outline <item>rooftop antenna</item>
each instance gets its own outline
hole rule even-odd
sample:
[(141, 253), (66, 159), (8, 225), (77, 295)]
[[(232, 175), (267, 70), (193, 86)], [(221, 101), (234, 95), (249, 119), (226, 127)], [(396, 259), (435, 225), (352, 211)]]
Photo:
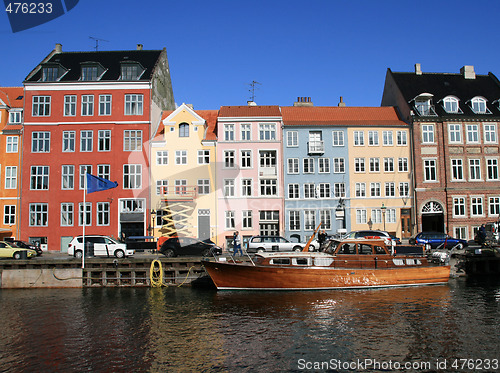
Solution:
[(252, 81), (249, 85), (251, 86), (251, 89), (249, 89), (249, 92), (251, 92), (250, 101), (253, 102), (255, 101), (255, 94), (256, 84), (257, 84), (261, 85), (262, 84), (256, 81)]
[(99, 51), (98, 50), (99, 41), (108, 42), (110, 41), (103, 39), (90, 36), (89, 37), (90, 39), (95, 40), (95, 51)]

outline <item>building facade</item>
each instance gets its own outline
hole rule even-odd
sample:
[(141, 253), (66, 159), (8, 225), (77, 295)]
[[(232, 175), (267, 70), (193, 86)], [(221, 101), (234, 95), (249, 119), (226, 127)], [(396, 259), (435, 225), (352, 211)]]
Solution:
[(239, 231), (244, 243), (253, 235), (279, 235), (284, 233), (283, 201), (282, 152), (282, 118), (279, 106), (257, 106), (252, 103), (247, 106), (224, 106), (220, 108), (217, 123), (217, 170), (218, 230), (217, 243), (226, 247), (232, 247), (232, 237), (235, 230)]
[(151, 143), (151, 185), (156, 186), (152, 191), (151, 201), (153, 224), (150, 233), (156, 236), (185, 236), (203, 239), (210, 239), (216, 236), (217, 228), (216, 224), (217, 212), (215, 186), (216, 155), (215, 148), (216, 141), (215, 127), (217, 120), (218, 110), (206, 110), (194, 111), (189, 105), (183, 104), (174, 111), (164, 112), (161, 122), (156, 132), (156, 136)]
[(343, 108), (351, 112), (346, 113), (345, 124), (348, 128), (347, 137), (350, 171), (350, 211), (349, 211), (351, 230), (383, 230), (402, 238), (408, 238), (412, 235), (411, 222), (411, 208), (412, 204), (411, 189), (411, 168), (410, 133), (408, 124), (399, 119), (397, 112), (393, 107), (361, 107), (359, 108)]
[(0, 87), (0, 209), (1, 213), (0, 230), (0, 240), (6, 237), (19, 237), (19, 222), (20, 200), (21, 195), (19, 182), (21, 169), (20, 166), (22, 154), (22, 134), (24, 99), (23, 87)]
[[(82, 234), (84, 224), (87, 233), (102, 234), (118, 237), (146, 234), (149, 221), (150, 196), (149, 179), (149, 142), (152, 132), (152, 124), (159, 122), (162, 110), (173, 109), (174, 105), (167, 58), (165, 50), (145, 51), (139, 44), (137, 50), (96, 52), (63, 52), (60, 44), (28, 75), (24, 82), (26, 108), (24, 124), (24, 151), (22, 165), (21, 238), (33, 242), (39, 242), (43, 248), (66, 251), (70, 238)], [(85, 195), (85, 172), (118, 182), (118, 188)]]
[(393, 72), (388, 68), (383, 95), (382, 105), (397, 106), (403, 118), (412, 127), (414, 169), (416, 226), (416, 231), (439, 231), (464, 239), (473, 239), (476, 231), (483, 222), (499, 220), (500, 208), (500, 196), (498, 123), (500, 119), (500, 85), (497, 78), (491, 73), (484, 75), (476, 74), (473, 66), (464, 66), (459, 73), (423, 73), (420, 64), (415, 64), (415, 72)]
[[(331, 107), (312, 107), (310, 100), (299, 99), (295, 107), (281, 107), (283, 117), (284, 131), (283, 137), (284, 179), (285, 194), (284, 198), (285, 230), (286, 237), (295, 239), (301, 242), (306, 242), (318, 226), (329, 235), (342, 234), (347, 232), (350, 228), (351, 223), (347, 218), (346, 212), (350, 206), (349, 163), (347, 137), (347, 127), (339, 121), (341, 112), (345, 108)], [(300, 106), (305, 101), (308, 106)]]

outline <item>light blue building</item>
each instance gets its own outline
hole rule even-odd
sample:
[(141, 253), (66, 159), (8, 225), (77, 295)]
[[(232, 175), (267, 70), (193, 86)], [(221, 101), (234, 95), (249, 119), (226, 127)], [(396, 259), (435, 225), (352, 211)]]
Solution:
[(349, 210), (349, 164), (347, 136), (347, 126), (343, 122), (343, 114), (351, 108), (341, 107), (315, 107), (306, 99), (292, 107), (282, 107), (283, 126), (284, 194), (285, 236), (305, 243), (321, 222), (320, 230), (325, 230), (328, 235), (342, 234), (350, 230), (350, 219), (345, 215)]

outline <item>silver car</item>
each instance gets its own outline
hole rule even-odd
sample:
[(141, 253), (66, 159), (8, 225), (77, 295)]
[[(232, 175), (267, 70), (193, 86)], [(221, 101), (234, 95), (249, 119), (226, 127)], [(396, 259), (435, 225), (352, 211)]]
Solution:
[(301, 251), (305, 245), (301, 243), (291, 242), (285, 238), (280, 236), (267, 236), (259, 235), (257, 236), (253, 236), (248, 242), (247, 252), (251, 253), (267, 251)]

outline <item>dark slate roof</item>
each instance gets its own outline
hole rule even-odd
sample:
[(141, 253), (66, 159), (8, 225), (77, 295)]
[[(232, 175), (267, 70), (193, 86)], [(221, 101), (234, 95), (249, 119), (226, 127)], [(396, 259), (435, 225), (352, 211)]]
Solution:
[[(59, 64), (69, 71), (58, 81), (63, 82), (79, 81), (81, 73), (81, 63), (92, 62), (98, 62), (106, 71), (99, 81), (117, 81), (121, 73), (121, 62), (139, 62), (145, 70), (138, 81), (149, 81), (151, 77), (162, 50), (131, 50), (127, 51), (107, 51), (85, 52), (66, 52), (56, 53), (49, 59), (39, 66), (47, 64)], [(41, 67), (35, 74), (24, 81), (29, 82), (36, 82), (40, 80), (42, 75)]]
[[(414, 73), (402, 72), (391, 72), (393, 77), (404, 98), (408, 102), (423, 93), (429, 93), (434, 95), (432, 102), (437, 115), (443, 117), (484, 116), (485, 118), (500, 117), (500, 111), (498, 107), (498, 102), (492, 103), (500, 98), (500, 85), (498, 79), (491, 72), (487, 75), (482, 75), (476, 74), (475, 79), (465, 79), (462, 74), (440, 73), (422, 73), (420, 76)], [(441, 100), (449, 95), (457, 97), (463, 114), (455, 114), (447, 113), (439, 102)], [(477, 96), (484, 97), (487, 101), (487, 106), (492, 114), (477, 114), (473, 112), (467, 102)], [(412, 102), (409, 106), (413, 106)]]

